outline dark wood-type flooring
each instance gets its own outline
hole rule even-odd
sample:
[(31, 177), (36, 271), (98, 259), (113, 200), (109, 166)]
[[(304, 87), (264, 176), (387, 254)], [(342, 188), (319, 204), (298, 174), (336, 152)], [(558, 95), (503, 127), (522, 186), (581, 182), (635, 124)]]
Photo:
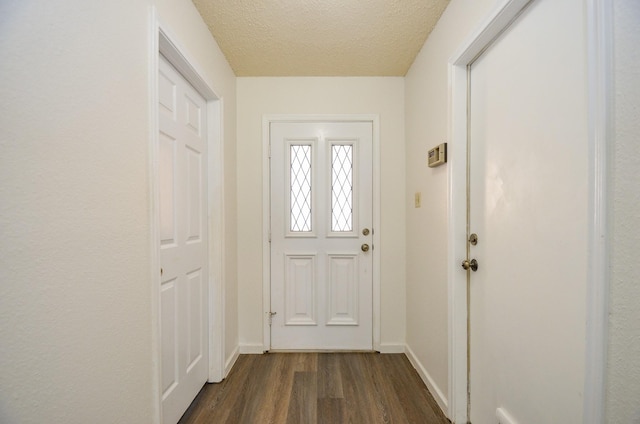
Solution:
[(228, 423), (233, 424), (336, 424), (345, 423), (364, 424), (387, 423), (449, 424), (414, 368), (403, 354), (353, 353), (270, 353), (262, 355), (241, 355), (227, 378), (222, 383), (205, 385), (182, 418), (180, 424)]

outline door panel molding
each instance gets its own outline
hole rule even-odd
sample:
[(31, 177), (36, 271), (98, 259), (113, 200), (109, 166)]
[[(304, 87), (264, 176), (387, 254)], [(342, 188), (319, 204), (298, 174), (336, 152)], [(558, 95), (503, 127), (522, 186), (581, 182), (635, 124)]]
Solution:
[[(326, 325), (358, 326), (358, 307), (359, 303), (358, 299), (359, 293), (357, 285), (357, 275), (359, 268), (358, 260), (359, 256), (359, 251), (346, 253), (326, 252), (327, 280), (327, 318)], [(336, 277), (347, 277), (340, 279)]]
[[(270, 206), (271, 202), (270, 185), (270, 127), (272, 123), (340, 122), (371, 122), (373, 129), (372, 145), (373, 149), (373, 219), (374, 231), (372, 235), (373, 245), (380, 246), (380, 153), (379, 130), (379, 116), (374, 114), (358, 114), (336, 115), (311, 114), (307, 115), (289, 114), (264, 115), (262, 121), (263, 147), (263, 267), (263, 342), (262, 351), (270, 350), (271, 340), (269, 321), (271, 304), (271, 289), (270, 280), (271, 276), (270, 219)], [(380, 249), (373, 249), (373, 270), (372, 274), (373, 284), (373, 315), (372, 319), (373, 335), (373, 349), (377, 351), (381, 350), (380, 335), (381, 328), (380, 321)]]
[[(589, 200), (588, 218), (589, 222), (588, 249), (590, 261), (586, 303), (586, 348), (584, 406), (584, 424), (604, 422), (606, 357), (608, 317), (608, 206), (610, 141), (612, 137), (612, 19), (611, 0), (587, 0), (586, 33), (588, 49), (587, 53), (589, 130), (588, 138), (589, 158), (588, 184)], [(448, 416), (453, 422), (467, 422), (467, 357), (467, 301), (466, 274), (460, 271), (460, 261), (466, 257), (466, 175), (469, 95), (468, 88), (468, 67), (516, 19), (533, 0), (502, 0), (449, 60), (449, 129), (450, 151), (448, 212), (449, 224), (448, 232), (449, 248), (448, 256), (449, 348), (449, 371)]]
[[(317, 266), (317, 256), (316, 252), (310, 253), (290, 253), (284, 252), (284, 283), (285, 287), (284, 318), (285, 325), (290, 326), (313, 326), (317, 325), (316, 303), (317, 287), (316, 274), (315, 270)], [(304, 310), (300, 311), (300, 305), (304, 305)]]

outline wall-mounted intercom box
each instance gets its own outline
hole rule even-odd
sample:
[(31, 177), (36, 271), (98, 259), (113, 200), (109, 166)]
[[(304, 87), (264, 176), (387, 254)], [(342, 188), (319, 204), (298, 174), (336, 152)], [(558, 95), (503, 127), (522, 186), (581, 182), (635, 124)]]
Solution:
[(428, 151), (428, 167), (435, 167), (443, 164), (447, 162), (447, 143), (443, 143)]

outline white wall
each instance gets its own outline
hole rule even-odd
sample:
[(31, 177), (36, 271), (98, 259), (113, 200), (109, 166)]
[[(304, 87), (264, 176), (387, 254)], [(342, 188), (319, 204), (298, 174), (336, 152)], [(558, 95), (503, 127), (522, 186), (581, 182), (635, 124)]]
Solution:
[(612, 249), (611, 254), (609, 358), (607, 397), (607, 423), (613, 424), (622, 423), (640, 424), (640, 282), (638, 270), (638, 247), (640, 243), (640, 166), (640, 81), (640, 52), (637, 47), (640, 42), (640, 3), (636, 0), (618, 0), (614, 3), (615, 120), (614, 124), (615, 140), (612, 180), (613, 195), (612, 214)]
[(381, 343), (390, 348), (403, 347), (405, 332), (405, 275), (404, 170), (405, 162), (404, 139), (404, 78), (297, 78), (237, 78), (238, 114), (238, 264), (240, 344), (247, 351), (261, 349), (263, 344), (262, 321), (262, 217), (263, 210), (262, 199), (262, 120), (263, 114), (379, 114), (381, 137), (381, 246), (375, 246), (381, 250)]
[[(148, 423), (157, 418), (154, 380), (157, 371), (152, 362), (152, 318), (151, 303), (149, 141), (148, 105), (149, 7), (154, 1), (9, 0), (0, 2), (0, 166), (0, 362), (0, 421), (4, 423), (117, 423)], [(225, 100), (226, 217), (229, 225), (235, 228), (235, 77), (190, 1), (157, 1), (159, 16), (212, 86)], [(230, 345), (235, 341), (237, 314), (235, 307), (235, 231), (227, 232), (228, 331)]]
[[(487, 14), (495, 4), (495, 0), (452, 0), (406, 75), (405, 88), (406, 132), (406, 203), (407, 247), (407, 346), (412, 359), (431, 382), (431, 389), (442, 405), (446, 402), (448, 387), (447, 245), (447, 195), (448, 191), (447, 166), (428, 168), (426, 162), (428, 149), (448, 140), (448, 60)], [(414, 208), (414, 195), (417, 191), (422, 193), (422, 208)]]

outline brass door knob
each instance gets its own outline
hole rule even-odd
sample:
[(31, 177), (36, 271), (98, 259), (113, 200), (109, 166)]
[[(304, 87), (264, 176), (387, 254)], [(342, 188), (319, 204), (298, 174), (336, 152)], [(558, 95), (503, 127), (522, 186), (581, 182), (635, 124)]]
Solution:
[(369, 251), (369, 245), (367, 244), (362, 244), (361, 249), (364, 253), (365, 252)]
[(461, 265), (465, 270), (469, 270), (470, 269), (475, 272), (478, 268), (478, 263), (476, 259), (471, 259), (470, 261), (468, 260), (464, 260)]

